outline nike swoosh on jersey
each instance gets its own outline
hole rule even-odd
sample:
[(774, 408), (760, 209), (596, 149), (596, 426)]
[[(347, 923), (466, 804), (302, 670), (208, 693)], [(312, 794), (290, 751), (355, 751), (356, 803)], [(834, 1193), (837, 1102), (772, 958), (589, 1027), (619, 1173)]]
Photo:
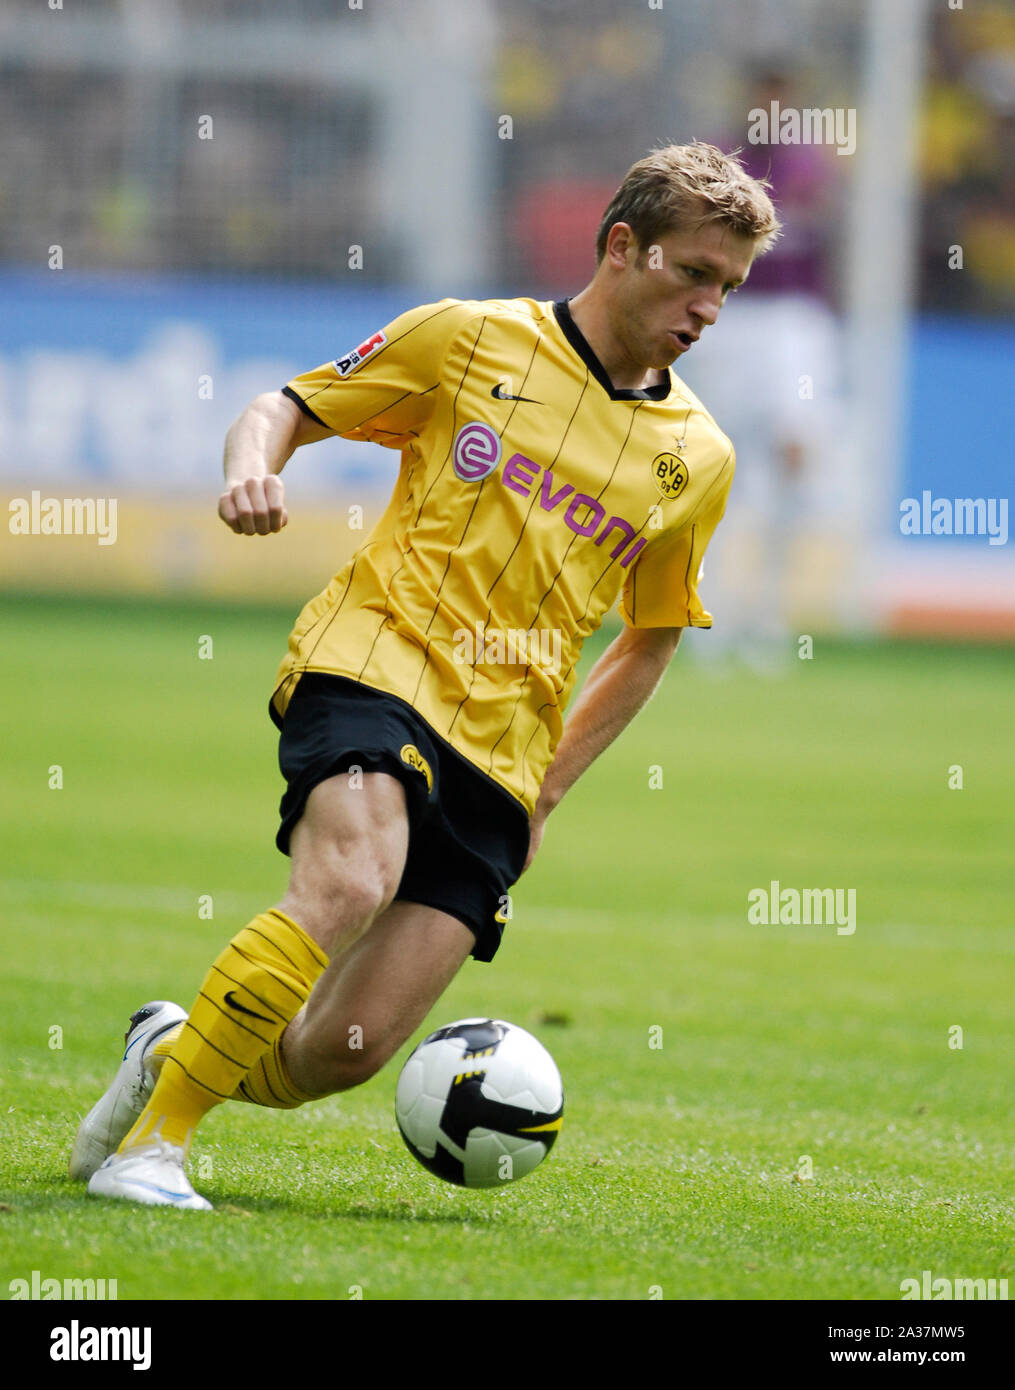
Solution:
[(502, 390), (503, 383), (497, 383), (491, 391), (491, 395), (496, 399), (501, 400), (508, 400), (538, 404), (544, 404), (542, 402), (508, 393)]

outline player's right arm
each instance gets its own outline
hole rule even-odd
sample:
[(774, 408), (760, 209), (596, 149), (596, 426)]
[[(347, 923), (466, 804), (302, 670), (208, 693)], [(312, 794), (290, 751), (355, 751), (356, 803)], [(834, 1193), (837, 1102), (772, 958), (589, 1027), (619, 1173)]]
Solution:
[(419, 435), (431, 414), (454, 339), (463, 334), (465, 356), (472, 350), (485, 321), (483, 305), (449, 299), (411, 309), (361, 343), (355, 350), (295, 378), (281, 390), (258, 396), (228, 431), (225, 453), (226, 488), (219, 500), (219, 516), (236, 534), (269, 534), (280, 530), (288, 522), (280, 473), (297, 446), (335, 435), (398, 449)]
[(279, 475), (297, 447), (330, 436), (334, 431), (304, 414), (292, 400), (280, 390), (258, 396), (232, 425), (226, 437), (224, 457), (225, 489), (219, 498), (218, 515), (237, 534), (264, 535), (280, 531), (288, 521), (284, 498), (284, 486)]

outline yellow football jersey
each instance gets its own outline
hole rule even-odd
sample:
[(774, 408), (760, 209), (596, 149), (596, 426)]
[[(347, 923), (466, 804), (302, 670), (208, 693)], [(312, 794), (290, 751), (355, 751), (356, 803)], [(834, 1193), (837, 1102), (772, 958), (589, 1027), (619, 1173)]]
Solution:
[(298, 616), (279, 674), (273, 702), (282, 714), (303, 670), (337, 673), (399, 697), (415, 708), (439, 736), (532, 811), (557, 744), (583, 641), (619, 599), (623, 621), (635, 627), (711, 626), (696, 589), (706, 546), (723, 513), (734, 468), (733, 447), (698, 400), (677, 376), (646, 390), (615, 390), (563, 302), (446, 300), (405, 313), (345, 356), (295, 379), (284, 389), (306, 413), (343, 437), (375, 441), (402, 451), (399, 477), (387, 510), (353, 558)]

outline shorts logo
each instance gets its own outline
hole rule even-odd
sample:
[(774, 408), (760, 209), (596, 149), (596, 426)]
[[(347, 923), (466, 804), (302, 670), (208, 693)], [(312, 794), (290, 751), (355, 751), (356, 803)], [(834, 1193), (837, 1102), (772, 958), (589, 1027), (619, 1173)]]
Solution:
[(453, 447), (453, 467), (457, 476), (465, 482), (481, 481), (497, 467), (501, 457), (501, 441), (497, 433), (490, 426), (477, 422), (472, 422), (463, 426), (456, 435)]
[(416, 747), (410, 744), (405, 744), (400, 751), (400, 757), (408, 766), (422, 775), (427, 783), (428, 793), (433, 791), (433, 777), (429, 764)]
[(349, 374), (367, 358), (387, 342), (386, 336), (382, 331), (378, 331), (355, 348), (340, 358), (335, 360), (334, 365), (339, 376), (344, 377)]
[(686, 463), (676, 453), (662, 453), (653, 459), (651, 469), (653, 478), (661, 494), (668, 499), (673, 499), (679, 496), (687, 485), (689, 475)]

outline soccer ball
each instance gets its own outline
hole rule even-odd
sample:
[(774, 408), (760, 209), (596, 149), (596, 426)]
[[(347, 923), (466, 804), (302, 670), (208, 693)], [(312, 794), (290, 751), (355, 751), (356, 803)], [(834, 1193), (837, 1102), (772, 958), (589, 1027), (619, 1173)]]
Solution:
[(530, 1173), (549, 1152), (561, 1127), (564, 1094), (559, 1071), (547, 1050), (526, 1030), (504, 1021), (478, 1018), (458, 1021), (435, 1031), (416, 1047), (402, 1069), (396, 1089), (396, 1119), (403, 1138), (411, 1153), (427, 1170), (446, 1181), (471, 1188), (496, 1187)]

